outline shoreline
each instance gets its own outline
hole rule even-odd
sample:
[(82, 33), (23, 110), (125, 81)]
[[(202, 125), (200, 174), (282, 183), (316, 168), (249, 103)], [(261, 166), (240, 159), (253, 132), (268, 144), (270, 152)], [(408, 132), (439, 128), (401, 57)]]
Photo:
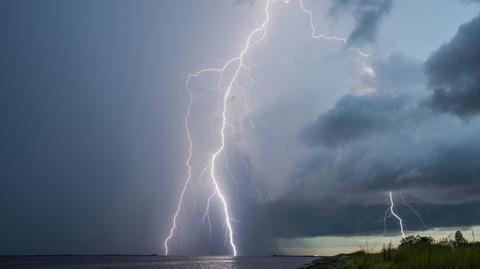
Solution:
[(353, 252), (355, 253), (344, 254), (340, 254), (333, 256), (324, 256), (314, 260), (308, 264), (304, 265), (305, 266), (298, 268), (301, 269), (338, 269), (339, 263), (347, 259), (351, 258), (357, 254), (357, 252)]

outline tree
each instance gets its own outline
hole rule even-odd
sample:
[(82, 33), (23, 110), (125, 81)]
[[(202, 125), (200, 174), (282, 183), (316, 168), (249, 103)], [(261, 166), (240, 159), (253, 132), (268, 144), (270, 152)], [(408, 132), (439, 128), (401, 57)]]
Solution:
[(455, 234), (455, 243), (457, 246), (460, 245), (465, 245), (467, 242), (468, 241), (464, 238), (462, 233), (460, 232), (462, 231), (457, 231)]
[(431, 237), (421, 236), (418, 235), (414, 236), (408, 236), (405, 238), (401, 240), (400, 248), (412, 247), (421, 247), (430, 246), (433, 242), (433, 238)]

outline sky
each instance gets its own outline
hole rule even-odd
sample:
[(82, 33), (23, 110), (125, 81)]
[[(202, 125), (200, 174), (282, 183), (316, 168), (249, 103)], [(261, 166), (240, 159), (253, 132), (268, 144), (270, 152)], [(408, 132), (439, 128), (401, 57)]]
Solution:
[[(425, 234), (440, 238), (460, 230), (469, 238), (480, 231), (480, 119), (480, 14), (480, 1), (442, 0), (304, 0), (305, 7), (312, 12), (316, 32), (344, 37), (347, 41), (313, 39), (309, 19), (297, 1), (273, 3), (266, 37), (245, 55), (245, 66), (234, 85), (228, 104), (225, 149), (219, 158), (216, 172), (231, 213), (236, 246), (240, 255), (291, 254), (330, 254), (353, 251), (366, 244), (376, 247), (400, 240), (398, 222), (390, 218), (384, 227), (383, 217), (389, 206), (386, 196), (392, 190), (397, 212), (404, 218), (407, 234)], [(239, 53), (249, 33), (264, 20), (264, 0), (134, 0), (79, 1), (65, 0), (24, 1), (6, 0), (0, 2), (0, 121), (2, 128), (0, 134), (0, 254), (162, 254), (187, 172), (188, 141), (185, 126), (189, 96), (184, 85), (187, 75), (205, 68), (217, 68)], [(169, 242), (170, 253), (178, 255), (231, 255), (221, 201), (216, 196), (210, 202), (209, 218), (205, 218), (205, 208), (213, 190), (210, 176), (204, 170), (219, 143), (221, 118), (216, 112), (234, 68), (229, 68), (217, 88), (218, 75), (207, 73), (189, 82), (194, 96), (188, 121), (193, 143), (192, 178), (185, 195), (173, 238)], [(359, 48), (370, 55), (366, 58), (351, 48)], [(421, 221), (409, 205), (418, 211)]]

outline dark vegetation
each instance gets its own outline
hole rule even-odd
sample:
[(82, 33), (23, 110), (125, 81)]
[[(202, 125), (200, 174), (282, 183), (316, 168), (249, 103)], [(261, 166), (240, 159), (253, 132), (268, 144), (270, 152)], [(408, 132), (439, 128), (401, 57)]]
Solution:
[(480, 242), (467, 242), (459, 230), (455, 235), (441, 240), (435, 241), (432, 237), (414, 236), (409, 236), (402, 240), (398, 248), (392, 248), (391, 243), (383, 247), (381, 252), (373, 253), (367, 248), (355, 253), (347, 255), (340, 255), (329, 258), (312, 268), (362, 269), (480, 269)]

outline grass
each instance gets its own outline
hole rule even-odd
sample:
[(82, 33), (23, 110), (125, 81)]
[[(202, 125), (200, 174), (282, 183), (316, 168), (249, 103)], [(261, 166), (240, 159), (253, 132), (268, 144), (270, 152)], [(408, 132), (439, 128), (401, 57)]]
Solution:
[(458, 232), (454, 240), (448, 238), (436, 242), (430, 237), (410, 236), (403, 240), (398, 248), (392, 248), (391, 244), (384, 246), (380, 253), (370, 253), (368, 249), (337, 259), (337, 268), (342, 269), (480, 269), (480, 243), (476, 242), (467, 242)]

